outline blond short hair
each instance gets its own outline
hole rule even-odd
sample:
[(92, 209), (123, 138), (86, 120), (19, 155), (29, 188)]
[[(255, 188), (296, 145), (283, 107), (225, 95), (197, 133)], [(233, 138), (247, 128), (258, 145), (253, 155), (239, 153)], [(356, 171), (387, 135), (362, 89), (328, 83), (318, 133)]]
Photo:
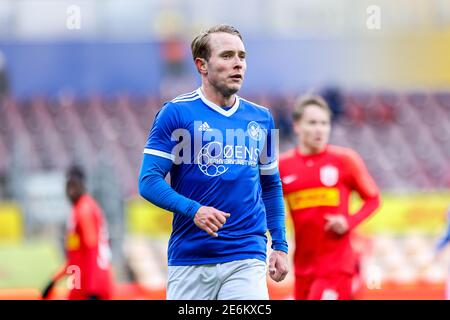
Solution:
[(207, 30), (203, 31), (198, 35), (194, 38), (191, 44), (191, 48), (192, 54), (194, 61), (198, 58), (202, 58), (206, 60), (210, 59), (211, 51), (209, 45), (209, 38), (210, 34), (215, 33), (228, 33), (239, 37), (243, 41), (242, 37), (240, 33), (237, 29), (232, 26), (224, 24), (220, 24), (222, 25), (217, 25), (212, 27)]

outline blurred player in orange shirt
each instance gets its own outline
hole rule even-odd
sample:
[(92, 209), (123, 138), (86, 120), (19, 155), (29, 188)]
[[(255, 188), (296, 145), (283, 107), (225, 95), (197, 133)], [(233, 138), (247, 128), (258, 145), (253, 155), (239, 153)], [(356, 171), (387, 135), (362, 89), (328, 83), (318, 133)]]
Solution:
[(74, 167), (67, 172), (66, 191), (67, 195), (73, 206), (72, 211), (67, 224), (67, 229), (65, 245), (67, 258), (66, 262), (53, 277), (49, 284), (45, 288), (42, 295), (44, 300), (48, 297), (52, 289), (58, 280), (67, 275), (71, 276), (69, 300), (102, 299), (111, 299), (113, 286), (112, 280), (111, 264), (110, 260), (111, 254), (108, 237), (107, 225), (101, 209), (97, 203), (86, 191), (84, 181), (84, 173), (80, 168)]
[[(299, 143), (297, 147), (281, 155), (279, 167), (284, 193), (294, 225), (296, 246), (294, 256), (295, 278), (295, 298), (312, 300), (327, 299), (352, 299), (352, 278), (356, 271), (357, 261), (350, 242), (351, 231), (378, 208), (380, 202), (379, 191), (359, 155), (353, 150), (328, 144), (331, 127), (331, 111), (325, 100), (317, 96), (300, 97), (296, 103), (293, 114), (294, 128)], [(352, 191), (356, 191), (364, 201), (361, 207), (354, 215), (349, 215), (349, 198)]]

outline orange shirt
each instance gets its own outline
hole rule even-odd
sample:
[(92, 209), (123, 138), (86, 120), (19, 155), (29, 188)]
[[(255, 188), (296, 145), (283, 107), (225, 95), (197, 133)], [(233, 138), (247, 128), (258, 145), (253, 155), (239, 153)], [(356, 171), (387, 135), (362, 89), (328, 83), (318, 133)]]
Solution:
[[(353, 150), (336, 146), (328, 145), (323, 152), (311, 155), (301, 155), (296, 148), (281, 155), (279, 167), (285, 197), (290, 210), (295, 230), (295, 240), (296, 246), (294, 256), (295, 270), (296, 276), (327, 275), (344, 272), (354, 274), (356, 265), (355, 257), (350, 242), (350, 232), (340, 236), (331, 231), (325, 231), (326, 215), (333, 214), (342, 214), (348, 219), (350, 231), (379, 207), (379, 190), (367, 170), (360, 156)], [(352, 191), (358, 192), (364, 203), (357, 213), (349, 216), (349, 198)]]

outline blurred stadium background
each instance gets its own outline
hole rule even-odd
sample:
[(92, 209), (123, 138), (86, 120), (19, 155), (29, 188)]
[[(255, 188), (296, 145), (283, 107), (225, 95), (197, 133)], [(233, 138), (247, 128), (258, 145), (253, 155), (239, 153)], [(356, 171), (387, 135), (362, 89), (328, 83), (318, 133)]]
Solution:
[[(450, 255), (448, 251), (431, 264), (435, 242), (445, 229), (446, 211), (450, 204), (450, 5), (449, 0), (283, 0), (211, 1), (189, 0), (94, 0), (90, 1), (42, 0), (0, 0), (0, 299), (34, 298), (64, 258), (62, 247), (65, 220), (70, 210), (64, 195), (64, 171), (72, 163), (82, 164), (88, 172), (90, 190), (102, 205), (108, 220), (112, 239), (115, 274), (118, 285), (116, 298), (135, 299), (164, 299), (167, 241), (171, 226), (171, 215), (148, 204), (138, 196), (137, 179), (143, 148), (149, 128), (163, 101), (183, 92), (193, 91), (199, 84), (189, 51), (190, 40), (202, 28), (221, 22), (235, 25), (243, 34), (248, 55), (248, 72), (241, 95), (271, 108), (281, 132), (281, 152), (294, 146), (295, 138), (290, 128), (290, 110), (297, 94), (312, 91), (324, 94), (336, 114), (332, 136), (333, 143), (354, 148), (361, 154), (383, 192), (383, 206), (371, 220), (358, 229), (353, 242), (361, 258), (361, 276), (354, 284), (357, 299), (444, 299), (444, 282), (449, 272)], [(291, 299), (293, 273), (278, 285), (269, 280), (271, 298)], [(370, 30), (366, 25), (369, 5), (378, 5), (381, 10), (381, 29)], [(81, 25), (70, 24), (79, 12)]]

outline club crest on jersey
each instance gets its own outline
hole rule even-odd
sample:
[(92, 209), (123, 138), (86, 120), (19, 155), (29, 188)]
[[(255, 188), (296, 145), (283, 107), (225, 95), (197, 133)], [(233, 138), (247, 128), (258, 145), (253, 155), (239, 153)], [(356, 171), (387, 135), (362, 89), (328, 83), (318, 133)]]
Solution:
[(338, 181), (339, 176), (339, 172), (337, 168), (328, 164), (320, 169), (320, 181), (321, 181), (323, 185), (330, 187), (335, 185)]
[(261, 140), (263, 136), (263, 132), (260, 126), (257, 122), (253, 121), (252, 121), (248, 123), (247, 130), (249, 137), (257, 141)]

